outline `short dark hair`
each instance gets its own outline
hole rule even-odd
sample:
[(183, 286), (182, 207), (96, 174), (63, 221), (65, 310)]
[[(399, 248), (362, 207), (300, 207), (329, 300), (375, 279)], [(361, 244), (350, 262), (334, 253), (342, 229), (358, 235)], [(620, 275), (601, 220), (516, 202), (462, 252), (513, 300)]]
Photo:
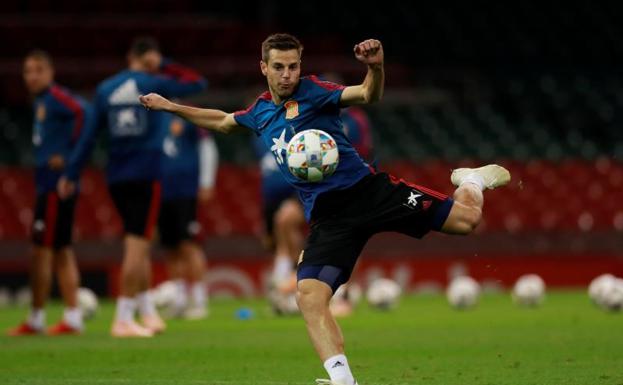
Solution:
[(134, 39), (130, 47), (129, 54), (136, 56), (141, 56), (146, 53), (153, 50), (160, 52), (160, 47), (158, 42), (155, 38), (148, 36), (142, 36)]
[(295, 36), (285, 33), (276, 33), (278, 34), (273, 34), (267, 37), (262, 44), (262, 61), (267, 62), (269, 58), (269, 51), (272, 49), (283, 50), (281, 51), (296, 49), (301, 56), (303, 50), (303, 46), (299, 40)]
[(52, 68), (53, 66), (53, 61), (51, 56), (47, 51), (40, 49), (33, 49), (27, 53), (24, 60), (30, 59), (34, 59), (44, 61), (48, 63)]

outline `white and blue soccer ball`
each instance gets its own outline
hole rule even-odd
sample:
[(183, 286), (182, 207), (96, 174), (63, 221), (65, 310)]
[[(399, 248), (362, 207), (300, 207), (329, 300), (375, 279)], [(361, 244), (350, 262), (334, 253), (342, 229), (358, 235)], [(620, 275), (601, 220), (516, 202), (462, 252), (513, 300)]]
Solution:
[(513, 301), (517, 304), (523, 306), (539, 306), (543, 301), (546, 288), (545, 283), (541, 277), (535, 274), (528, 274), (520, 277), (516, 282), (513, 288), (512, 295)]
[(88, 320), (94, 318), (97, 312), (98, 308), (98, 301), (97, 297), (93, 291), (88, 288), (82, 287), (78, 289), (77, 296), (78, 307), (80, 308), (84, 320)]
[(366, 295), (367, 302), (373, 307), (382, 310), (388, 310), (394, 308), (397, 304), (401, 295), (402, 290), (399, 284), (391, 279), (384, 278), (380, 278), (373, 281), (369, 286)]
[(339, 154), (336, 141), (326, 132), (316, 129), (309, 129), (298, 133), (292, 137), (287, 146), (287, 163), (289, 171), (296, 177), (301, 180), (314, 183), (319, 182), (331, 176), (337, 168), (339, 163)]
[(465, 309), (473, 307), (477, 304), (480, 294), (480, 284), (472, 278), (468, 276), (459, 276), (452, 280), (447, 288), (446, 292), (447, 300), (452, 307), (458, 309)]

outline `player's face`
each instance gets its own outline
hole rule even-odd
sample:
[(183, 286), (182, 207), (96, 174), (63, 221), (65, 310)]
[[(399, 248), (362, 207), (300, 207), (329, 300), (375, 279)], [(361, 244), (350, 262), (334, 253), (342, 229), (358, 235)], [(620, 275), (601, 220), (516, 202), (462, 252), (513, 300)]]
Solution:
[(299, 82), (300, 74), (300, 55), (297, 49), (283, 51), (272, 48), (269, 52), (269, 58), (267, 62), (262, 61), (261, 64), (262, 73), (266, 76), (269, 87), (272, 93), (277, 95), (281, 99), (291, 96)]
[(25, 60), (23, 70), (23, 75), (26, 87), (31, 94), (37, 94), (45, 90), (52, 83), (54, 74), (52, 67), (47, 60), (32, 57)]

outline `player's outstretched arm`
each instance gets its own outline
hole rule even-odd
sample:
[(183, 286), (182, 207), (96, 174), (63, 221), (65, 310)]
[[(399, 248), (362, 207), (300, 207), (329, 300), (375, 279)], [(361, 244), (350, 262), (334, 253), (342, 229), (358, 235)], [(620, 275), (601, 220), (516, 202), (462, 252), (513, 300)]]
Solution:
[(174, 103), (156, 93), (152, 93), (139, 96), (139, 100), (143, 106), (148, 109), (165, 111), (173, 113), (191, 122), (199, 127), (204, 128), (223, 133), (228, 133), (236, 129), (241, 128), (236, 122), (232, 113), (227, 113), (220, 110), (197, 108)]
[(347, 87), (343, 90), (340, 101), (341, 104), (346, 106), (360, 104), (367, 104), (379, 101), (382, 97), (384, 86), (384, 71), (383, 67), (384, 61), (384, 56), (382, 44), (379, 40), (369, 39), (355, 45), (354, 49), (355, 57), (361, 62), (367, 65), (368, 70), (365, 79), (361, 85)]

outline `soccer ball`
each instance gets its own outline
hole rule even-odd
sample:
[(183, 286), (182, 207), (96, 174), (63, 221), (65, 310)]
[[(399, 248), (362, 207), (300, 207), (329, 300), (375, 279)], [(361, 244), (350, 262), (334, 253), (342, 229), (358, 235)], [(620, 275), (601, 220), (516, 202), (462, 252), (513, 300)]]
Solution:
[(460, 276), (452, 280), (446, 291), (447, 298), (451, 306), (457, 309), (464, 309), (472, 307), (477, 304), (480, 293), (480, 286), (473, 278), (466, 276)]
[(88, 288), (82, 287), (78, 289), (77, 296), (78, 306), (82, 313), (83, 319), (86, 320), (92, 319), (95, 315), (97, 311), (98, 307), (98, 302), (97, 297), (93, 291)]
[(179, 294), (178, 291), (178, 287), (175, 282), (169, 280), (161, 283), (152, 290), (151, 293), (154, 303), (158, 308), (162, 308), (166, 310), (170, 309), (175, 305), (176, 299)]
[(515, 303), (524, 306), (536, 306), (542, 303), (545, 292), (545, 283), (538, 275), (532, 274), (528, 274), (520, 277), (515, 284), (512, 293), (512, 297)]
[(336, 141), (329, 134), (323, 131), (315, 129), (310, 129), (298, 133), (292, 137), (287, 146), (287, 163), (289, 171), (296, 177), (301, 180), (308, 182), (319, 182), (327, 178), (333, 174), (338, 167), (339, 159), (339, 154)]
[(374, 307), (381, 310), (388, 310), (396, 306), (402, 291), (402, 290), (398, 283), (390, 279), (385, 278), (381, 278), (373, 281), (369, 286), (366, 294), (366, 298), (369, 304)]
[(590, 283), (588, 292), (591, 299), (598, 306), (605, 310), (617, 311), (623, 309), (623, 280), (616, 277), (610, 274), (604, 274), (597, 277)]

